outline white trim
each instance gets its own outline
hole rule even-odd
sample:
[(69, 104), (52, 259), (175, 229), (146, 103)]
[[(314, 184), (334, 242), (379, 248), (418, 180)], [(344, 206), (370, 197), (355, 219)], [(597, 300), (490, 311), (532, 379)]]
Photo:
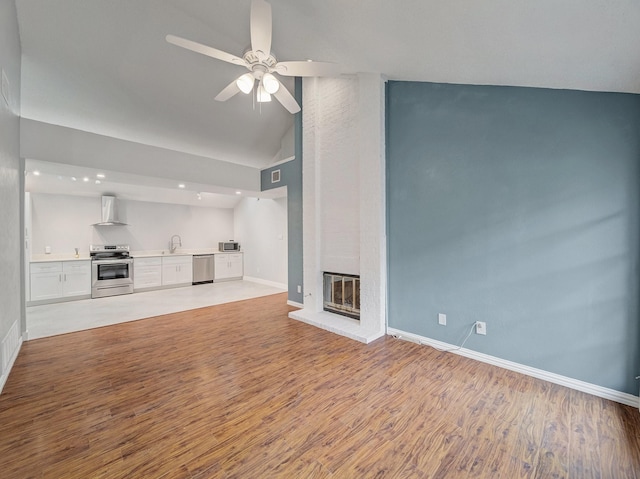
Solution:
[(252, 282), (266, 285), (278, 288), (285, 290), (289, 289), (288, 288), (287, 284), (272, 281), (266, 280), (259, 278), (247, 276), (243, 276), (243, 280)]
[[(639, 407), (640, 398), (634, 395), (575, 379), (492, 356), (464, 348), (450, 352), (482, 362), (524, 374), (533, 377), (541, 379), (579, 391), (634, 407)], [(432, 346), (441, 349), (447, 349), (457, 347), (454, 345), (450, 344), (392, 328), (388, 328), (387, 334), (411, 341), (423, 345)]]
[(300, 303), (294, 301), (288, 300), (287, 303), (290, 306), (296, 307), (301, 309), (304, 308), (304, 305)]
[[(23, 341), (22, 335), (17, 332), (17, 346), (11, 354), (11, 356), (7, 362), (2, 370), (2, 375), (0, 375), (0, 393), (1, 393), (7, 380), (8, 380), (9, 374), (14, 364), (22, 345)], [(6, 342), (7, 338), (13, 329), (14, 328), (19, 328), (19, 324), (17, 320), (12, 326), (3, 341), (3, 347)], [(0, 360), (4, 360), (4, 358), (0, 358)]]
[(291, 157), (286, 158), (272, 164), (268, 166), (261, 169), (260, 171), (268, 170), (269, 169), (288, 162), (295, 160), (295, 156), (291, 156)]

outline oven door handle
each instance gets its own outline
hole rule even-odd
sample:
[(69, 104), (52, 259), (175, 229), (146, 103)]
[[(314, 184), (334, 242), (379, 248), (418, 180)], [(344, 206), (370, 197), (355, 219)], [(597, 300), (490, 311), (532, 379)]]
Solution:
[(98, 265), (109, 264), (133, 264), (133, 259), (123, 259), (121, 260), (92, 260), (92, 264)]

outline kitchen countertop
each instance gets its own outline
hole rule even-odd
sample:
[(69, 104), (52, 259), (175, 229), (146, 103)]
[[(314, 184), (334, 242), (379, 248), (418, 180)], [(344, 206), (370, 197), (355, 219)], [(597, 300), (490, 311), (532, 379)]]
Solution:
[[(170, 256), (189, 256), (205, 254), (219, 254), (242, 253), (242, 251), (236, 252), (222, 252), (216, 249), (179, 249), (175, 253), (171, 253), (167, 250), (148, 250), (130, 251), (130, 257), (134, 258), (138, 258)], [(88, 254), (80, 254), (79, 258), (72, 254), (34, 254), (31, 258), (30, 262), (35, 263), (49, 262), (66, 261), (84, 261), (92, 259)]]
[(215, 249), (183, 249), (179, 248), (176, 252), (170, 254), (168, 250), (131, 251), (130, 253), (131, 257), (136, 258), (140, 258), (162, 256), (201, 255), (204, 254), (220, 254), (225, 253)]
[(73, 254), (39, 254), (37, 255), (32, 255), (30, 262), (34, 263), (39, 262), (46, 262), (69, 261), (85, 261), (90, 260), (89, 255), (81, 254), (78, 258)]

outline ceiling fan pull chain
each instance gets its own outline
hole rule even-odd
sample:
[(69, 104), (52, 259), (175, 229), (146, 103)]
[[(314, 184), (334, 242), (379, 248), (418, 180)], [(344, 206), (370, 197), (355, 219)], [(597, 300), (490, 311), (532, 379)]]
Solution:
[[(263, 81), (262, 77), (261, 77), (258, 82), (258, 87), (256, 90), (256, 95), (262, 95), (263, 89)], [(262, 101), (259, 101), (260, 105), (259, 109), (259, 113), (261, 116), (261, 107), (262, 107), (263, 99), (259, 99), (262, 100)]]

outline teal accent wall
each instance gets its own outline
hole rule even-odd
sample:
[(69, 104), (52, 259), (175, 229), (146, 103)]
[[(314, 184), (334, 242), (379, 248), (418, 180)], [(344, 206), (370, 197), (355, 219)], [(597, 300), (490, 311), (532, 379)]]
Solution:
[[(640, 374), (639, 260), (640, 236), (640, 95), (508, 87), (457, 85), (390, 81), (387, 87), (387, 159), (389, 327), (458, 345), (475, 321), (486, 321), (488, 336), (471, 335), (465, 348), (630, 394), (638, 395), (636, 375)], [(438, 326), (437, 313), (447, 313), (448, 326)]]
[[(303, 293), (297, 293), (297, 286), (301, 284), (304, 293), (303, 274), (303, 264), (302, 193), (302, 113), (298, 112), (294, 118), (294, 144), (295, 158), (296, 159), (261, 171), (261, 190), (263, 191), (287, 185), (288, 239), (288, 300), (303, 304)], [(300, 78), (295, 78), (295, 97), (298, 103), (302, 106), (302, 82)], [(278, 169), (281, 171), (281, 181), (275, 184), (271, 184), (271, 172)]]

